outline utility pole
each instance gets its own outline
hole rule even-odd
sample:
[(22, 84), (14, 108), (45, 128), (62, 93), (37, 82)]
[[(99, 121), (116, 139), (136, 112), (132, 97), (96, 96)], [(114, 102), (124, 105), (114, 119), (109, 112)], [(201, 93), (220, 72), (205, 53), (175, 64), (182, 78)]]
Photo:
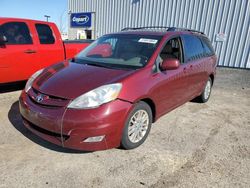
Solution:
[(47, 22), (49, 21), (50, 16), (46, 15), (43, 16), (45, 17)]

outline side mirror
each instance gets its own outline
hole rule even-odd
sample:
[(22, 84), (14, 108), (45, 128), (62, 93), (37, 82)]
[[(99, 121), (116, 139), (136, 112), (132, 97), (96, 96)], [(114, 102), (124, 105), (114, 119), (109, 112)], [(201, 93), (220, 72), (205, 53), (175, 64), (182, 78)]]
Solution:
[(8, 40), (7, 40), (6, 36), (2, 35), (0, 35), (0, 45), (4, 45)]
[(174, 70), (179, 68), (180, 64), (179, 60), (174, 58), (169, 58), (165, 59), (162, 63), (161, 68), (161, 70)]

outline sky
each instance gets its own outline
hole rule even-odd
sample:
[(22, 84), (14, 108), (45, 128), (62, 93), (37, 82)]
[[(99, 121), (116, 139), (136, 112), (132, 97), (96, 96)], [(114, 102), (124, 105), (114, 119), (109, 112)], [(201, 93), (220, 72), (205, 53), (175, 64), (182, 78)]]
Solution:
[(67, 27), (68, 23), (67, 16), (67, 0), (0, 0), (0, 17), (6, 17), (25, 18), (39, 20), (45, 20), (47, 19), (43, 16), (46, 15), (52, 16), (48, 20), (55, 23), (56, 23), (58, 27), (67, 32)]

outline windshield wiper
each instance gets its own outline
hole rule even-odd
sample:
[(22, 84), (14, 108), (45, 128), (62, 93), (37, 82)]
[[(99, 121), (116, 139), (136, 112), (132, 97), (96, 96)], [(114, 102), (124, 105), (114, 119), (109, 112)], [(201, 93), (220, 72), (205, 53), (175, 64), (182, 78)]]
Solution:
[(107, 65), (106, 65), (102, 63), (103, 64), (99, 63), (85, 63), (83, 64), (94, 66), (108, 68), (112, 68), (110, 69), (114, 68), (114, 67)]
[(87, 65), (101, 67), (112, 69), (119, 69), (124, 70), (124, 69), (126, 70), (137, 69), (133, 67), (123, 66), (114, 64), (100, 63), (96, 63), (92, 61), (82, 59), (78, 58), (73, 59), (75, 60), (74, 63), (77, 63)]

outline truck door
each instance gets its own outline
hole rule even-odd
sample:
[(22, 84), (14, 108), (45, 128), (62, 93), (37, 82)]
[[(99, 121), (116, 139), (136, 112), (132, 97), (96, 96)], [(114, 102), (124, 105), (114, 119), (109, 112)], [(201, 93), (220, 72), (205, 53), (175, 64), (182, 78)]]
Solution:
[(59, 32), (57, 28), (54, 24), (35, 23), (35, 29), (37, 33), (39, 43), (38, 44), (38, 54), (40, 58), (40, 68), (43, 68), (62, 61), (64, 60), (65, 55), (63, 43)]
[(33, 39), (28, 26), (27, 23), (18, 21), (6, 21), (1, 23), (0, 24), (0, 35), (7, 37), (7, 42), (6, 42), (0, 46), (0, 83), (6, 83), (24, 80), (27, 80), (32, 73), (37, 69), (36, 64), (34, 62), (37, 57), (36, 51), (38, 51), (33, 43)]

